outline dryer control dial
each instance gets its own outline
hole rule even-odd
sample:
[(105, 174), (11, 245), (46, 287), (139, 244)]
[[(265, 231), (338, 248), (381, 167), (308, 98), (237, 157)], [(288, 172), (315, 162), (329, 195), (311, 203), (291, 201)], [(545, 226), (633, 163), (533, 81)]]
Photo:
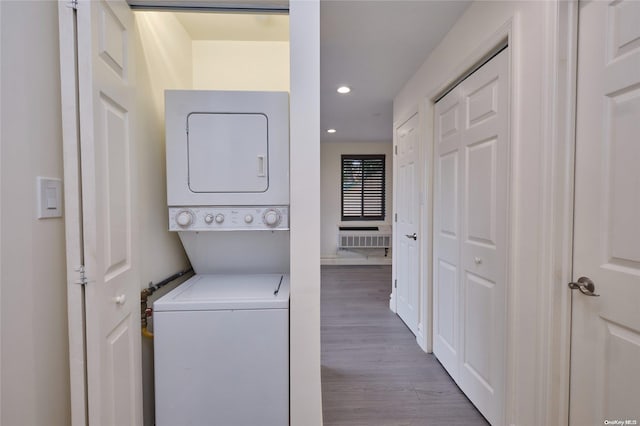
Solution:
[(180, 232), (260, 230), (268, 231), (289, 230), (289, 206), (272, 205), (274, 206), (185, 206), (169, 207), (169, 230)]
[(274, 227), (278, 225), (281, 219), (281, 215), (278, 211), (273, 209), (270, 209), (265, 212), (263, 216), (263, 220), (266, 225), (270, 227)]
[(176, 217), (176, 222), (182, 227), (186, 227), (192, 224), (193, 220), (193, 216), (191, 212), (186, 210), (182, 210), (184, 211), (180, 211)]

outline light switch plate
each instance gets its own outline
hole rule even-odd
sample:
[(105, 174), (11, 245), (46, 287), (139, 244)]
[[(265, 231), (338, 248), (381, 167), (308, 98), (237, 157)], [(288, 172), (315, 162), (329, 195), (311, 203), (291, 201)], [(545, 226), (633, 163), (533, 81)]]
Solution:
[(53, 178), (37, 177), (38, 219), (55, 218), (62, 217), (62, 180)]

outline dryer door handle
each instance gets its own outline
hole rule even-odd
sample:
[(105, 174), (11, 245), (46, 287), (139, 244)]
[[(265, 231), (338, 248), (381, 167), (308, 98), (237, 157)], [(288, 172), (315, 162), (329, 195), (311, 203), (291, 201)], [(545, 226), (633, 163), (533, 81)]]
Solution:
[(257, 156), (258, 162), (258, 169), (257, 176), (260, 177), (264, 177), (266, 176), (265, 163), (265, 155), (259, 155)]

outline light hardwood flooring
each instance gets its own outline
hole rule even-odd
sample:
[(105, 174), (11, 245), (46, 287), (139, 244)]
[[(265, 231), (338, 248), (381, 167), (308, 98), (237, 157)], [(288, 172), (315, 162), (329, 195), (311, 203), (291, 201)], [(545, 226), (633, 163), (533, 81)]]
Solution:
[(399, 318), (389, 308), (391, 266), (323, 266), (321, 286), (322, 388), (324, 426), (406, 426), (439, 425), (487, 425), (486, 421), (455, 384), (432, 354), (426, 354), (418, 346), (413, 335)]

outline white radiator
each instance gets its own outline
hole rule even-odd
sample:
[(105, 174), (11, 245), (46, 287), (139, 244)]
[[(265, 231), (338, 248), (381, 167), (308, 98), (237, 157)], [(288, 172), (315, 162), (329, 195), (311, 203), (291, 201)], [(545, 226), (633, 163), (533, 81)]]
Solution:
[(365, 249), (382, 248), (387, 249), (391, 247), (392, 236), (390, 226), (382, 226), (375, 230), (338, 230), (338, 248), (345, 249)]

